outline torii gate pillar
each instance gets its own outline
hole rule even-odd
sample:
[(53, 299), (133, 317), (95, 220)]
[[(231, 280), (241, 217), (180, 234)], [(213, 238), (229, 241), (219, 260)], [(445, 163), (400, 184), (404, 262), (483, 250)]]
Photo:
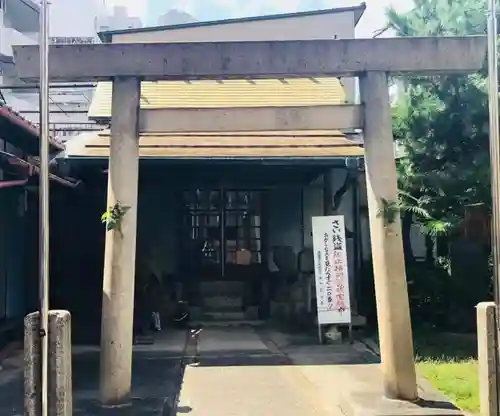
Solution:
[(102, 311), (100, 377), (100, 393), (102, 403), (106, 405), (123, 404), (128, 398), (131, 388), (134, 294), (137, 225), (139, 146), (139, 133), (138, 124), (140, 97), (140, 79), (133, 77), (115, 77), (113, 83), (111, 133), (109, 165), (107, 207), (112, 207), (117, 202), (130, 208), (123, 217), (120, 230), (106, 231)]
[(396, 399), (414, 400), (418, 399), (411, 324), (400, 219), (396, 214), (393, 222), (388, 223), (383, 214), (384, 200), (388, 202), (397, 201), (398, 196), (389, 92), (387, 73), (381, 72), (366, 72), (360, 79), (361, 100), (364, 106), (364, 130), (365, 164), (370, 230), (377, 310), (379, 339), (385, 395), (389, 398)]

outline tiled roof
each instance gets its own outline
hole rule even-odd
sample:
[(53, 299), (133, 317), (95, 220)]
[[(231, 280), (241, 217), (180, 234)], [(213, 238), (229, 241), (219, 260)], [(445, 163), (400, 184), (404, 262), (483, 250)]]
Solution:
[[(0, 101), (0, 117), (16, 125), (24, 130), (28, 135), (32, 135), (33, 141), (39, 142), (39, 131), (38, 126), (33, 123), (25, 118), (8, 105)], [(51, 151), (59, 151), (64, 149), (64, 144), (58, 140), (50, 136), (49, 141), (52, 148)], [(9, 137), (5, 137), (5, 141), (9, 141)]]
[[(141, 86), (141, 109), (178, 108), (194, 108), (275, 107), (326, 105), (345, 104), (346, 96), (340, 81), (336, 78), (294, 78), (292, 79), (232, 80), (216, 81), (209, 80), (197, 81), (177, 81), (143, 82)], [(111, 114), (112, 84), (108, 82), (100, 82), (97, 87), (89, 111), (89, 118), (109, 118)]]
[[(291, 158), (316, 157), (332, 158), (337, 157), (360, 156), (364, 154), (361, 140), (347, 140), (340, 131), (281, 131), (279, 132), (251, 132), (203, 133), (172, 133), (141, 135), (139, 142), (139, 155), (143, 158), (185, 158), (189, 159), (212, 158), (254, 158), (267, 159), (287, 157)], [(96, 158), (109, 158), (109, 131), (103, 131), (97, 134), (86, 135), (78, 137), (67, 143), (66, 157), (71, 158), (91, 157)]]
[[(40, 163), (38, 159), (33, 157), (28, 157), (27, 160), (10, 153), (4, 151), (0, 151), (0, 165), (7, 165), (12, 168), (14, 173), (24, 179), (20, 181), (10, 181), (6, 183), (0, 183), (0, 187), (8, 187), (26, 184), (27, 178), (31, 177), (31, 176), (40, 174)], [(72, 178), (59, 176), (58, 174), (49, 172), (49, 179), (69, 187), (76, 187), (80, 182)]]

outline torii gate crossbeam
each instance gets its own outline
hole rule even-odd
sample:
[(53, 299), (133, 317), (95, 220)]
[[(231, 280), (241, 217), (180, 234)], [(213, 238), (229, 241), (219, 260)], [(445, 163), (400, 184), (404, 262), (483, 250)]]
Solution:
[[(385, 395), (390, 398), (413, 400), (418, 396), (413, 355), (413, 347), (400, 220), (387, 225), (378, 214), (384, 201), (396, 201), (397, 187), (387, 76), (391, 73), (437, 74), (474, 72), (481, 68), (485, 60), (487, 45), (486, 37), (457, 37), (453, 38), (413, 38), (252, 42), (179, 43), (75, 45), (51, 46), (49, 56), (49, 76), (52, 81), (80, 81), (113, 80), (112, 118), (108, 192), (108, 206), (118, 201), (131, 207), (122, 224), (123, 236), (116, 232), (107, 232), (105, 258), (101, 363), (101, 400), (108, 404), (120, 403), (128, 398), (131, 386), (132, 335), (137, 203), (140, 80), (259, 78), (329, 76), (359, 77), (362, 100), (367, 186), (381, 356)], [(39, 77), (38, 45), (14, 47), (15, 64), (20, 78), (36, 81)]]
[[(119, 76), (135, 76), (145, 80), (167, 80), (249, 78), (307, 77), (322, 76), (341, 76), (350, 77), (369, 71), (428, 74), (475, 71), (482, 66), (485, 58), (486, 41), (484, 37), (471, 37), (360, 39), (291, 41), (186, 43), (151, 43), (64, 45), (50, 46), (49, 76), (51, 81), (67, 82), (109, 80)], [(38, 45), (13, 46), (16, 69), (23, 80), (35, 80), (39, 79)]]

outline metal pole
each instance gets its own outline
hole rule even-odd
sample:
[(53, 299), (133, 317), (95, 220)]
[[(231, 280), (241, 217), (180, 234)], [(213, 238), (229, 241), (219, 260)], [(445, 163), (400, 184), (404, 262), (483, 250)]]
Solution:
[(354, 259), (353, 266), (353, 301), (353, 308), (359, 315), (360, 288), (360, 281), (361, 277), (360, 268), (360, 247), (361, 243), (360, 230), (360, 223), (359, 186), (359, 159), (356, 159), (356, 167), (353, 169), (355, 177), (352, 188), (352, 203), (353, 225), (353, 255)]
[[(488, 22), (487, 27), (488, 49), (488, 80), (490, 144), (491, 174), (492, 212), (492, 246), (494, 289), (494, 295), (496, 307), (496, 318), (497, 340), (499, 340), (500, 320), (500, 276), (500, 162), (500, 153), (499, 112), (498, 65), (497, 32), (497, 11), (496, 0), (488, 0)], [(500, 363), (500, 350), (497, 344), (497, 376), (499, 372), (498, 363)]]
[(40, 135), (40, 180), (39, 205), (40, 211), (39, 215), (40, 237), (40, 286), (39, 290), (40, 296), (40, 314), (41, 358), (42, 367), (41, 372), (41, 383), (42, 387), (41, 402), (42, 416), (48, 416), (48, 325), (49, 303), (49, 151), (49, 89), (48, 66), (49, 25), (48, 16), (48, 0), (42, 0), (40, 11), (40, 87), (39, 91), (40, 123), (39, 127)]
[[(54, 114), (87, 114), (89, 110), (53, 110), (49, 113)], [(39, 110), (16, 110), (16, 113), (21, 114), (39, 114)], [(65, 121), (66, 122), (51, 123), (54, 124), (94, 124), (96, 123), (90, 122), (78, 122), (74, 123)]]
[[(98, 85), (95, 83), (73, 83), (71, 84), (66, 83), (62, 84), (52, 84), (51, 88), (56, 89), (73, 89), (82, 88), (89, 89), (94, 88)], [(42, 87), (39, 84), (33, 83), (30, 84), (28, 83), (23, 84), (19, 83), (17, 84), (0, 84), (0, 89), (10, 89), (14, 90), (19, 89), (38, 89)]]
[(220, 239), (221, 239), (219, 247), (220, 252), (221, 270), (221, 275), (223, 279), (225, 276), (226, 249), (225, 235), (226, 219), (225, 206), (226, 195), (224, 187), (220, 187), (220, 205), (221, 209), (220, 212), (221, 216), (220, 217)]

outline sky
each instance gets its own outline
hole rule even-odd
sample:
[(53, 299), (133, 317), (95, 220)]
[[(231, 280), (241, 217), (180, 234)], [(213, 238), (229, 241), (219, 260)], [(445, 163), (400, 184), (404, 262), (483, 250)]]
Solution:
[[(154, 25), (159, 14), (166, 12), (170, 9), (176, 9), (184, 11), (192, 15), (198, 20), (216, 20), (228, 18), (254, 16), (268, 14), (285, 13), (357, 5), (363, 0), (283, 0), (207, 0), (106, 0), (108, 6), (118, 5), (127, 6), (130, 15), (140, 17), (145, 25)], [(385, 25), (385, 17), (384, 12), (388, 5), (402, 11), (409, 9), (413, 3), (413, 0), (366, 0), (367, 10), (358, 27), (357, 37), (370, 37), (372, 33)], [(156, 13), (148, 13), (148, 1), (154, 6), (149, 8)]]

